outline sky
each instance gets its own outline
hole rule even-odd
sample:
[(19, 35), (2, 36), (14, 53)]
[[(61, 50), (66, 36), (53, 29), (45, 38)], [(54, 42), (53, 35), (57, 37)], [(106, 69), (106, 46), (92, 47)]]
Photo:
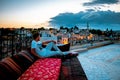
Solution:
[(87, 21), (89, 24), (90, 28), (100, 29), (104, 30), (107, 28), (115, 30), (120, 30), (120, 0), (0, 0), (0, 27), (4, 27), (9, 28), (7, 27), (15, 28), (19, 27), (32, 28), (37, 28), (41, 27), (50, 28), (50, 27), (59, 28), (60, 26), (69, 27), (74, 27), (75, 25), (79, 27), (80, 28), (86, 28)]

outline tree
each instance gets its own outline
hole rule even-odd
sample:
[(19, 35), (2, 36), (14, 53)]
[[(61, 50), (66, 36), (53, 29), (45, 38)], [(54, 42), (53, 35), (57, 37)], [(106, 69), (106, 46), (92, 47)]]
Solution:
[(93, 34), (102, 35), (102, 31), (98, 29), (98, 30), (93, 29), (89, 31)]
[(69, 31), (68, 27), (63, 28), (67, 30), (67, 33)]
[(45, 30), (45, 28), (43, 27), (39, 28), (37, 29), (39, 30)]
[(64, 29), (64, 27), (62, 26), (60, 26), (60, 29)]
[(113, 32), (112, 28), (110, 31), (110, 34), (114, 33)]
[(74, 29), (80, 29), (76, 26), (74, 26)]
[(69, 32), (72, 32), (73, 31), (73, 27), (72, 26), (69, 30)]
[(106, 32), (108, 32), (108, 28), (107, 27)]
[(49, 28), (49, 30), (55, 30), (55, 28)]
[(19, 28), (22, 30), (25, 28), (23, 27)]
[(102, 31), (101, 30), (97, 30), (97, 32), (95, 32), (99, 35), (102, 35)]

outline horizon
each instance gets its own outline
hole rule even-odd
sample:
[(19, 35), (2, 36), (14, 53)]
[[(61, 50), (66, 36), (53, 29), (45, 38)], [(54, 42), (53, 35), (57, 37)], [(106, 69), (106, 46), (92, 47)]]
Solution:
[[(11, 27), (0, 27), (0, 29), (7, 29), (14, 30), (23, 28), (26, 29), (33, 29), (31, 30), (37, 29), (44, 28), (46, 31), (47, 30), (51, 29), (51, 28), (45, 28), (44, 27), (34, 28), (22, 27), (15, 28)], [(105, 30), (111, 31), (109, 30), (116, 31), (120, 31), (120, 30), (116, 29), (118, 30), (115, 30), (107, 28), (103, 30), (104, 29), (101, 29), (89, 28), (89, 30), (94, 30), (107, 31)], [(83, 30), (88, 28), (80, 28), (78, 27), (79, 30)], [(61, 30), (59, 29), (61, 28), (55, 28), (53, 26), (52, 29)], [(65, 28), (69, 28), (67, 29), (73, 28), (75, 27), (69, 27), (71, 28), (67, 27), (62, 27)]]

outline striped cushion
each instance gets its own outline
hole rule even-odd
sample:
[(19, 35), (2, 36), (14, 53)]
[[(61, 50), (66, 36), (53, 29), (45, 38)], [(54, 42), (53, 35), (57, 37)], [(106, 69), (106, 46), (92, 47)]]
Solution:
[(0, 80), (16, 80), (22, 73), (16, 66), (7, 59), (4, 59), (4, 60), (0, 62)]
[(0, 80), (7, 80), (7, 78), (11, 78), (9, 74), (10, 74), (11, 70), (12, 69), (8, 68), (10, 67), (5, 64), (6, 63), (0, 62)]
[(24, 54), (18, 54), (16, 55), (15, 55), (11, 57), (14, 61), (15, 63), (19, 65), (22, 70), (25, 71), (31, 64), (32, 66), (33, 61), (32, 63)]
[(27, 58), (31, 61), (33, 62), (36, 61), (36, 60), (32, 54), (25, 50), (23, 50), (18, 54), (23, 54), (23, 55), (27, 57), (25, 58)]
[(18, 75), (21, 75), (23, 73), (21, 72), (22, 70), (19, 65), (18, 65), (9, 57), (6, 58), (1, 61), (5, 63), (12, 68)]

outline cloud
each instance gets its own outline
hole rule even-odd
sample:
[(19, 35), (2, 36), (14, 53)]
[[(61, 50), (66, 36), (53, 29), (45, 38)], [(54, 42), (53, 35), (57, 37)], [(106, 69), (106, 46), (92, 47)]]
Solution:
[(120, 27), (120, 12), (115, 12), (107, 10), (109, 11), (95, 11), (91, 9), (92, 10), (88, 10), (85, 12), (81, 12), (73, 14), (75, 13), (62, 13), (52, 18), (51, 19), (50, 24), (55, 24), (53, 25), (61, 26), (72, 27), (76, 25), (83, 26), (83, 23), (85, 27), (87, 22), (88, 22), (92, 25), (96, 25), (96, 24), (100, 26), (100, 25), (103, 26), (101, 25), (105, 26), (104, 25), (118, 24)]
[(119, 2), (119, 0), (92, 0), (92, 2), (88, 2), (83, 4), (85, 6), (89, 6), (101, 4), (115, 4)]
[(87, 9), (85, 10), (89, 12), (96, 11), (94, 9)]

